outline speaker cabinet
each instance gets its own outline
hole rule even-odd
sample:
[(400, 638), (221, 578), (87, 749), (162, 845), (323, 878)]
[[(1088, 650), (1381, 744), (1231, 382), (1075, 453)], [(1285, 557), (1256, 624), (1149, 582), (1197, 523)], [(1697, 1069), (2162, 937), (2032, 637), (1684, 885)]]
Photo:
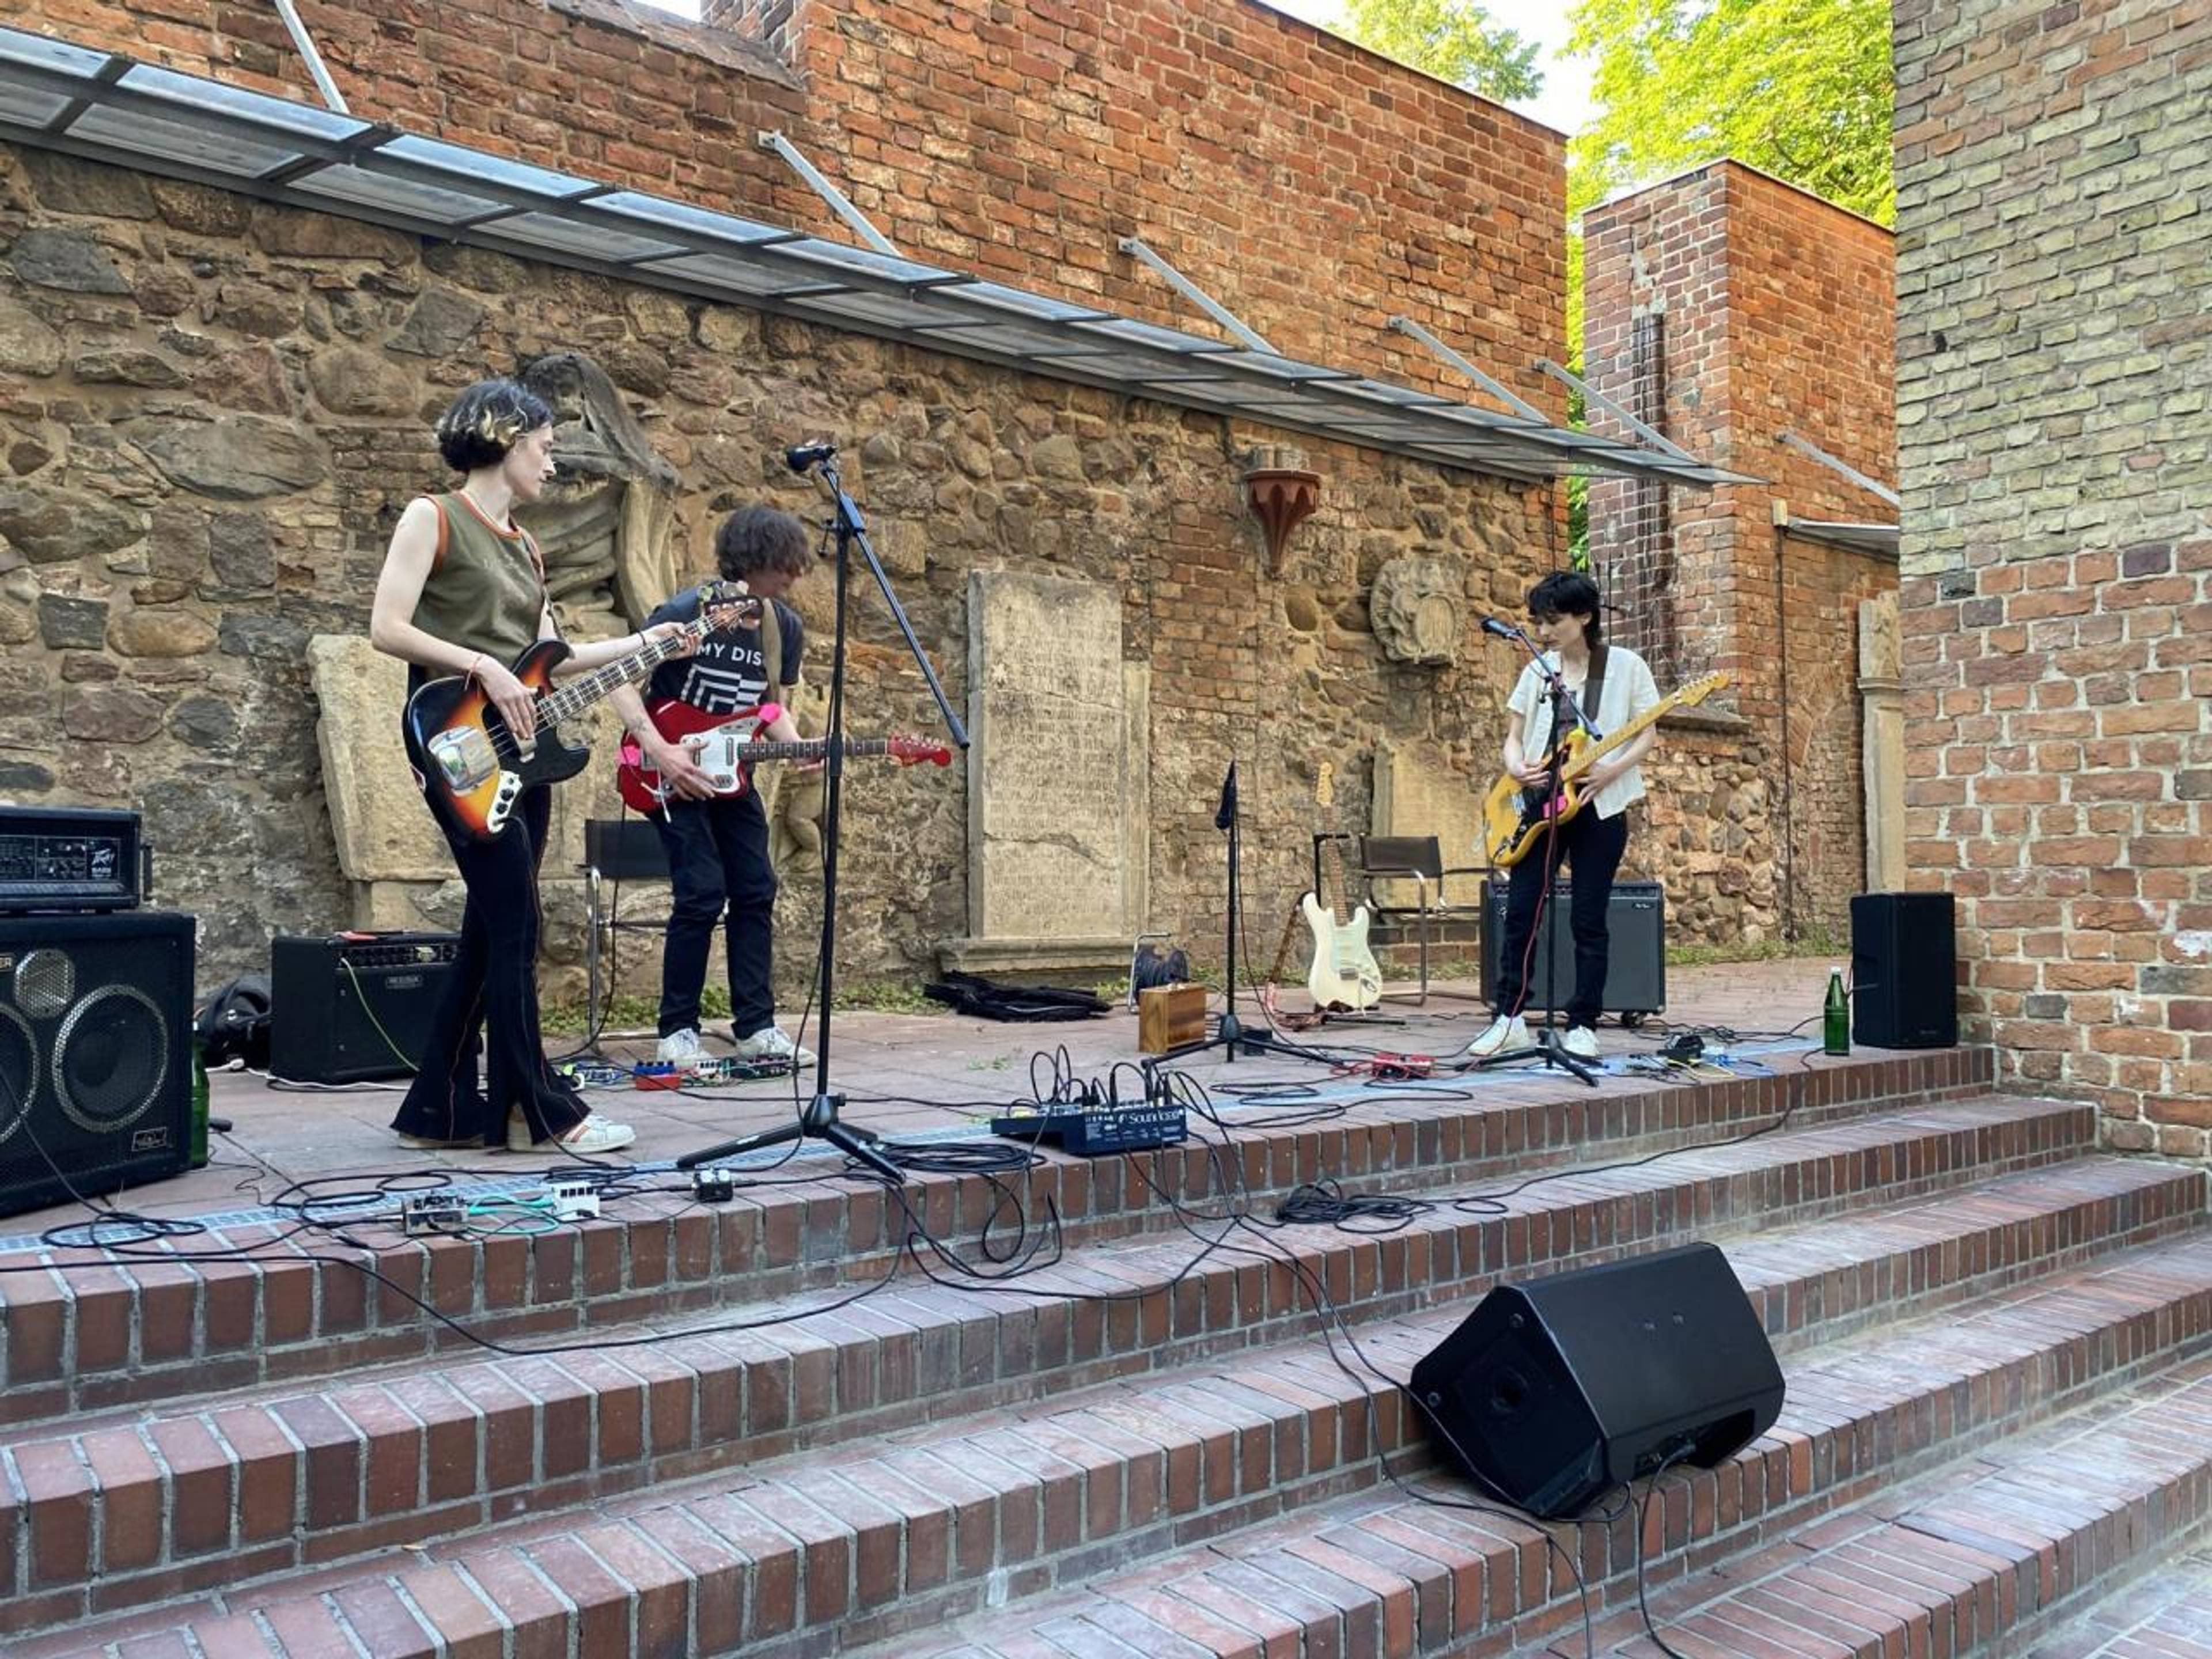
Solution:
[[(1613, 886), (1607, 912), (1609, 957), (1602, 1012), (1636, 1017), (1657, 1012), (1665, 1008), (1665, 893), (1661, 883), (1618, 882)], [(1569, 909), (1573, 884), (1565, 877), (1558, 881), (1540, 921), (1528, 984), (1528, 1011), (1541, 1012), (1547, 984), (1547, 963), (1558, 951), (1557, 999), (1564, 1009), (1573, 986), (1573, 945)], [(1486, 999), (1495, 1005), (1506, 919), (1507, 886), (1503, 880), (1482, 884), (1481, 972)]]
[(1440, 1454), (1493, 1493), (1533, 1515), (1547, 1519), (1576, 1515), (1607, 1490), (1674, 1461), (1712, 1466), (1771, 1426), (1784, 1402), (1785, 1383), (1759, 1319), (1725, 1258), (1714, 1245), (1701, 1243), (1493, 1290), (1445, 1340), (1413, 1367), (1411, 1389)]
[(270, 1070), (273, 1076), (293, 1081), (339, 1084), (411, 1076), (416, 1071), (431, 1021), (459, 947), (459, 935), (447, 933), (274, 937), (271, 943)]
[(141, 911), (106, 915), (0, 916), (0, 1215), (15, 1213), (167, 1177), (184, 1171), (188, 1160), (191, 1079), (189, 1055), (195, 932), (191, 916)]
[(1850, 900), (1854, 1039), (1876, 1048), (1913, 1048), (1956, 1046), (1957, 1037), (1954, 905), (1949, 893), (1894, 892), (1858, 895)]

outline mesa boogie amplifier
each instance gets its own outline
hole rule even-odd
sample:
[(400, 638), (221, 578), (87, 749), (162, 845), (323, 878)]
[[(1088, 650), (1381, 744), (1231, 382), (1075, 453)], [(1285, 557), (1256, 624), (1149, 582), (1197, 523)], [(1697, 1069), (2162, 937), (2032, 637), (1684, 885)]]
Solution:
[(459, 934), (403, 933), (275, 937), (271, 941), (270, 1073), (291, 1081), (339, 1084), (410, 1076), (416, 1070), (438, 1001), (459, 950)]

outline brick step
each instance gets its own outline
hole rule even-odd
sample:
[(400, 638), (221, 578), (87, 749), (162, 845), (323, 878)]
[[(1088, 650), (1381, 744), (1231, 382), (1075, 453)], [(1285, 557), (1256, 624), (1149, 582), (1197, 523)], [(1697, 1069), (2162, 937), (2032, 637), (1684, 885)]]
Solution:
[(2106, 1598), (2035, 1643), (2026, 1659), (2212, 1659), (2212, 1555), (2200, 1553), (2155, 1567), (2138, 1582)]
[[(2017, 1651), (2091, 1613), (2166, 1556), (2199, 1547), (2212, 1527), (2212, 1363), (2199, 1362), (2098, 1401), (2060, 1424), (2012, 1438), (1970, 1462), (1825, 1521), (1725, 1571), (1697, 1573), (1661, 1594), (1652, 1610), (1669, 1643), (1687, 1655), (1777, 1654), (1811, 1636), (1821, 1652), (1871, 1659), (1903, 1650), (1941, 1659)], [(1650, 1652), (1638, 1615), (1625, 1608), (1600, 1630), (1601, 1649), (1621, 1654)], [(2177, 1659), (2177, 1650), (2137, 1637), (2138, 1649)], [(1559, 1641), (1552, 1650), (1561, 1659), (1583, 1652), (1579, 1644)], [(2201, 1584), (2194, 1593), (2199, 1617), (2209, 1604)]]
[[(1452, 1509), (1385, 1486), (1348, 1495), (1054, 1591), (854, 1651), (854, 1659), (1049, 1659), (1125, 1653), (1169, 1656), (1498, 1654), (1547, 1648), (1552, 1659), (1583, 1659), (1583, 1603), (1561, 1550), (1571, 1550), (1589, 1595), (1600, 1650), (1650, 1659), (1635, 1601), (1638, 1520), (1662, 1635), (1687, 1659), (1953, 1659), (2021, 1629), (2067, 1592), (2087, 1589), (2168, 1523), (2180, 1538), (2212, 1516), (2212, 1363), (2201, 1357), (2212, 1340), (2203, 1278), (2212, 1252), (2201, 1237), (2154, 1246), (2098, 1269), (1994, 1297), (1939, 1321), (1916, 1321), (1875, 1345), (1845, 1344), (1787, 1366), (1791, 1396), (1774, 1431), (1713, 1469), (1669, 1473), (1646, 1514), (1547, 1527), (1474, 1502), (1472, 1486), (1429, 1472), (1412, 1482)], [(1961, 1571), (1978, 1552), (1995, 1557), (1980, 1577)], [(751, 1650), (767, 1656), (802, 1650), (787, 1644)], [(2126, 1455), (2099, 1455), (2107, 1434)]]
[[(0, 1474), (12, 1488), (27, 1596), (0, 1609), (0, 1632), (146, 1601), (236, 1576), (328, 1560), (820, 1443), (906, 1427), (918, 1406), (959, 1390), (964, 1407), (1013, 1403), (1131, 1372), (1166, 1368), (1297, 1336), (1310, 1328), (1311, 1301), (1291, 1262), (1347, 1317), (1395, 1316), (1510, 1276), (1551, 1271), (1580, 1255), (1656, 1248), (1721, 1225), (1828, 1214), (1840, 1203), (1907, 1195), (1907, 1208), (1861, 1218), (1849, 1241), (1799, 1242), (1791, 1258), (1747, 1268), (1777, 1337), (1881, 1316), (1905, 1294), (1955, 1299), (2018, 1273), (2191, 1224), (2203, 1206), (2201, 1172), (2143, 1160), (2081, 1159), (1961, 1194), (1955, 1183), (1976, 1167), (2037, 1158), (2053, 1114), (2037, 1103), (1989, 1097), (1682, 1154), (1657, 1164), (1569, 1177), (1517, 1194), (1507, 1216), (1470, 1220), (1440, 1208), (1385, 1239), (1315, 1229), (1285, 1236), (1280, 1261), (1145, 1239), (1098, 1245), (1000, 1295), (916, 1286), (772, 1330), (689, 1336), (615, 1331), (641, 1345), (614, 1352), (444, 1361), (311, 1391), (258, 1391), (0, 1437)], [(1122, 1297), (1104, 1305), (1067, 1298), (1069, 1290)]]
[[(502, 1652), (714, 1652), (733, 1628), (748, 1642), (787, 1637), (807, 1649), (923, 1624), (1352, 1490), (1380, 1479), (1377, 1449), (1420, 1463), (1395, 1386), (1376, 1390), (1310, 1338), (1242, 1358), (1234, 1370), (1201, 1365), (1087, 1391), (1017, 1413), (987, 1412), (852, 1445), (536, 1517), (428, 1546), (414, 1570), (370, 1561), (162, 1609), (152, 1627), (198, 1617), (220, 1624), (241, 1605), (313, 1626), (337, 1607), (357, 1624), (414, 1602), (459, 1652), (473, 1634)], [(1939, 1336), (1967, 1354), (1955, 1376), (1916, 1365), (1911, 1342), (1846, 1353), (1799, 1370), (1799, 1430), (1781, 1427), (1701, 1511), (1709, 1531), (1740, 1531), (1845, 1499), (1901, 1468), (2167, 1357), (2212, 1330), (2212, 1234), (2198, 1230), (2038, 1285), (2017, 1285), (1946, 1315)], [(1797, 1234), (1743, 1239), (1733, 1255), (1776, 1318), (1814, 1313), (1809, 1287), (1853, 1267), (1832, 1257), (1792, 1280), (1780, 1262), (1808, 1252)], [(1396, 1379), (1463, 1316), (1464, 1304), (1360, 1327), (1359, 1349)], [(1866, 1218), (1869, 1237), (1912, 1222), (1929, 1261), (1966, 1263), (1983, 1252), (1929, 1236), (1926, 1205), (1908, 1214)], [(540, 1571), (570, 1587), (573, 1609), (528, 1591)], [(2027, 1233), (2070, 1231), (2048, 1216), (2018, 1223)], [(23, 1652), (98, 1650), (70, 1638)], [(2109, 1160), (2116, 1189), (2143, 1165)], [(240, 1559), (220, 1582), (235, 1585), (251, 1565)], [(143, 1614), (116, 1629), (150, 1628)]]
[[(365, 1237), (391, 1241), (369, 1259), (388, 1285), (364, 1275), (358, 1254), (291, 1237), (291, 1224), (222, 1227), (192, 1245), (200, 1255), (229, 1247), (255, 1251), (252, 1261), (120, 1265), (88, 1253), (53, 1255), (58, 1271), (0, 1273), (0, 1425), (27, 1423), (222, 1389), (333, 1376), (459, 1346), (412, 1297), (501, 1340), (582, 1332), (721, 1307), (732, 1284), (764, 1300), (845, 1283), (888, 1264), (904, 1248), (907, 1218), (878, 1188), (828, 1176), (752, 1191), (728, 1206), (704, 1208), (674, 1193), (623, 1199), (617, 1218), (531, 1237), (510, 1235), (410, 1242), (357, 1224)], [(1985, 1090), (1991, 1076), (1989, 1052), (1973, 1048), (1856, 1060), (1781, 1076), (1690, 1087), (1653, 1087), (1624, 1079), (1567, 1102), (1535, 1097), (1548, 1083), (1486, 1078), (1472, 1101), (1401, 1091), (1371, 1103), (1346, 1085), (1341, 1118), (1318, 1125), (1245, 1128), (1229, 1108), (1243, 1189), (1261, 1203), (1321, 1173), (1368, 1189), (1488, 1182), (1588, 1158), (1601, 1146), (1617, 1157), (1641, 1156), (1753, 1127), (1786, 1108), (1804, 1126)], [(1088, 1162), (1052, 1153), (1018, 1186), (1032, 1215), (1051, 1205), (1076, 1244), (1174, 1228), (1174, 1208), (1118, 1158)], [(982, 1176), (923, 1176), (908, 1182), (908, 1199), (939, 1237), (973, 1236), (1002, 1199)], [(1220, 1150), (1197, 1143), (1148, 1157), (1152, 1182), (1186, 1204), (1217, 1191)], [(2093, 1115), (2083, 1107), (2072, 1124), (2052, 1126), (2052, 1149), (2094, 1146)]]

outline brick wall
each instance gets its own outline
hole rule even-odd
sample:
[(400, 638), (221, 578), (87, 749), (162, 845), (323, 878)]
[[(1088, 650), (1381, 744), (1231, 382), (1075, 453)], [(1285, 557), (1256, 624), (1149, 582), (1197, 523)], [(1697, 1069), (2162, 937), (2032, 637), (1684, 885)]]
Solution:
[[(1801, 519), (1888, 520), (1893, 510), (1832, 471), (1775, 441), (1787, 428), (1878, 478), (1893, 475), (1892, 236), (1881, 228), (1739, 164), (1722, 161), (1604, 205), (1586, 216), (1586, 374), (1592, 385), (1703, 459), (1766, 482), (1707, 491), (1668, 490), (1620, 479), (1592, 481), (1589, 545), (1597, 575), (1620, 613), (1608, 619), (1614, 635), (1648, 654), (1663, 689), (1717, 669), (1734, 678), (1724, 700), (1741, 722), (1673, 729), (1656, 763), (1656, 875), (1693, 878), (1692, 904), (1715, 907), (1703, 935), (1728, 921), (1750, 939), (1847, 927), (1847, 899), (1865, 886), (1856, 657), (1856, 604), (1897, 582), (1888, 562), (1775, 535), (1773, 502)], [(1594, 409), (1593, 425), (1626, 434), (1619, 422)]]
[[(729, 0), (697, 26), (617, 0), (506, 0), (497, 6), (352, 8), (307, 0), (301, 13), (354, 112), (532, 161), (850, 239), (817, 196), (755, 141), (761, 130), (780, 131), (909, 254), (1205, 332), (1212, 326), (1117, 246), (1136, 234), (1284, 350), (1466, 396), (1473, 388), (1385, 323), (1399, 312), (1415, 316), (1531, 400), (1564, 417), (1564, 394), (1528, 365), (1559, 351), (1565, 327), (1565, 149), (1559, 134), (1249, 0)], [(313, 87), (273, 7), (190, 0), (0, 0), (0, 21), (313, 102)]]
[(1966, 1035), (1996, 1043), (2002, 1074), (2021, 1085), (2095, 1099), (2115, 1146), (2203, 1156), (2212, 1121), (2212, 424), (2204, 391), (2212, 356), (2212, 287), (2205, 280), (2212, 161), (2204, 116), (2212, 79), (2212, 9), (2197, 0), (2092, 0), (2057, 7), (1973, 0), (1899, 0), (1895, 33), (1899, 174), (1899, 402), (1905, 513), (1901, 606), (1909, 743), (1908, 855), (1917, 884), (1949, 889), (1959, 899)]

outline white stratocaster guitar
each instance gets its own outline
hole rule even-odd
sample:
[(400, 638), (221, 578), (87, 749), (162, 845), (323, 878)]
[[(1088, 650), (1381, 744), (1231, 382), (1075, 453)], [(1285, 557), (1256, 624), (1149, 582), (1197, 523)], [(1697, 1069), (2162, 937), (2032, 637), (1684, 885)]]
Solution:
[[(1316, 1009), (1337, 1006), (1362, 1011), (1374, 1006), (1381, 998), (1382, 978), (1379, 967), (1367, 941), (1371, 917), (1364, 905), (1355, 907), (1347, 919), (1333, 906), (1323, 906), (1317, 893), (1310, 892), (1301, 899), (1301, 908), (1313, 936), (1315, 952), (1307, 982)], [(1340, 842), (1330, 841), (1328, 854), (1339, 894), (1346, 891)]]

